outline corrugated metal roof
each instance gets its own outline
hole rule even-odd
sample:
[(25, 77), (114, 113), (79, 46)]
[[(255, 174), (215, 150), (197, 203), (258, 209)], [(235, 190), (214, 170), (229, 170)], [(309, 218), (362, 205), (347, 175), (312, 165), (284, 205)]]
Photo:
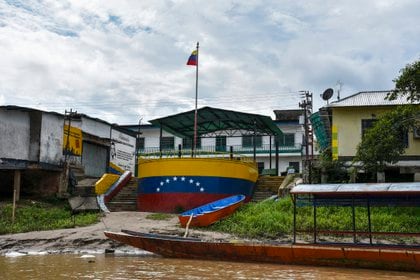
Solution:
[[(327, 107), (350, 107), (373, 106), (392, 106), (399, 105), (410, 104), (410, 102), (406, 100), (406, 96), (399, 96), (394, 100), (387, 100), (385, 99), (387, 95), (390, 91), (363, 91), (365, 92), (360, 92), (342, 99), (338, 101), (332, 102)], [(420, 104), (419, 100), (418, 102), (413, 103), (416, 104)]]
[[(198, 135), (202, 135), (212, 133), (218, 131), (225, 131), (229, 130), (240, 131), (254, 131), (258, 135), (274, 135), (281, 136), (283, 135), (282, 131), (278, 128), (269, 116), (239, 112), (235, 111), (209, 107), (204, 107), (197, 110), (197, 129)], [(194, 110), (189, 111), (149, 121), (151, 124), (159, 126), (164, 130), (176, 136), (183, 138), (190, 138), (194, 136)]]
[(290, 192), (292, 194), (324, 194), (328, 193), (333, 194), (333, 193), (340, 194), (352, 194), (375, 193), (391, 193), (395, 192), (402, 193), (400, 192), (409, 193), (420, 193), (420, 182), (413, 182), (411, 183), (364, 183), (342, 184), (301, 184), (294, 187)]

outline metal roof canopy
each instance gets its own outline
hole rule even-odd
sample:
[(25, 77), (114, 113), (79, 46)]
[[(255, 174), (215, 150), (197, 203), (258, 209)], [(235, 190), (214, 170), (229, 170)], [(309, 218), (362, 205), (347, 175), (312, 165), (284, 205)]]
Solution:
[(315, 195), (320, 194), (329, 194), (332, 196), (337, 198), (346, 194), (363, 194), (367, 195), (378, 194), (390, 194), (395, 195), (396, 193), (400, 193), (407, 194), (407, 192), (411, 194), (415, 193), (420, 194), (420, 182), (410, 182), (408, 183), (364, 183), (342, 184), (301, 184), (294, 187), (290, 192), (292, 194), (311, 194)]
[[(282, 131), (277, 127), (271, 118), (267, 116), (240, 112), (209, 107), (204, 107), (197, 110), (197, 135), (215, 135), (213, 136), (221, 135), (221, 132), (231, 132), (227, 135), (232, 135), (236, 132), (240, 132), (243, 135), (257, 135), (268, 135), (279, 136), (283, 135)], [(176, 136), (183, 138), (190, 138), (194, 137), (194, 120), (195, 110), (189, 111), (149, 121), (151, 124), (159, 126), (164, 130)]]
[(412, 182), (414, 183), (377, 183), (343, 184), (313, 184), (315, 185), (303, 184), (299, 185), (293, 188), (290, 192), (293, 196), (298, 206), (306, 206), (310, 205), (321, 206), (366, 206), (367, 198), (371, 206), (420, 206), (420, 183)]
[[(294, 234), (294, 243), (296, 243), (296, 206), (312, 206), (314, 215), (314, 223), (313, 227), (314, 243), (317, 243), (317, 229), (316, 212), (317, 206), (343, 206), (352, 207), (352, 215), (353, 231), (331, 231), (325, 230), (320, 232), (328, 233), (347, 234), (352, 234), (355, 244), (357, 235), (368, 235), (372, 246), (372, 235), (396, 235), (419, 236), (420, 233), (396, 233), (372, 232), (371, 227), (370, 206), (399, 206), (420, 207), (420, 182), (409, 183), (377, 183), (343, 184), (303, 184), (295, 186), (290, 192), (293, 198), (294, 212), (293, 230)], [(367, 208), (368, 216), (368, 232), (356, 232), (355, 206), (362, 206)]]

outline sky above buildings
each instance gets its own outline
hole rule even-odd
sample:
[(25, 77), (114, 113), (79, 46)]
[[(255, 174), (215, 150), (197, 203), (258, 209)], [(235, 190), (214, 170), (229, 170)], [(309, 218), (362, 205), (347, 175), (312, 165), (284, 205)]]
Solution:
[(17, 105), (62, 113), (70, 109), (114, 123), (123, 124), (145, 123), (152, 119), (194, 109), (195, 101), (195, 67), (186, 65), (187, 60), (199, 40), (198, 107), (207, 106), (273, 116), (273, 110), (297, 108), (301, 99), (299, 91), (306, 90), (313, 93), (315, 110), (326, 103), (319, 97), (326, 88), (332, 88), (336, 91), (331, 101), (335, 100), (341, 82), (341, 98), (362, 91), (392, 89), (401, 68), (420, 58), (420, 0), (339, 1), (322, 0), (306, 1), (217, 0), (211, 1), (176, 0), (108, 1), (8, 0), (0, 2), (0, 105)]

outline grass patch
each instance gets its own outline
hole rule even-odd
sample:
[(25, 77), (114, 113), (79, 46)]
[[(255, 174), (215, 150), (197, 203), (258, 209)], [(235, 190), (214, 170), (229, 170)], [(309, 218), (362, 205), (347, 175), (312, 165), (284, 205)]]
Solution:
[[(258, 203), (249, 203), (243, 206), (231, 216), (214, 224), (208, 229), (231, 233), (238, 236), (256, 238), (268, 238), (273, 239), (287, 235), (293, 234), (293, 205), (290, 197), (275, 201), (266, 201)], [(371, 207), (371, 215), (372, 231), (391, 232), (420, 232), (420, 207)], [(317, 207), (317, 230), (352, 230), (352, 212), (351, 207)], [(313, 230), (313, 207), (299, 207), (297, 210), (297, 226), (299, 230)], [(363, 207), (356, 207), (356, 231), (368, 231), (367, 209)]]
[(99, 212), (86, 212), (77, 214), (73, 222), (71, 214), (71, 209), (67, 201), (53, 198), (40, 201), (30, 200), (21, 200), (16, 204), (15, 221), (16, 222), (12, 223), (12, 208), (13, 206), (11, 202), (2, 202), (0, 205), (0, 234), (5, 234), (26, 232), (58, 229), (67, 228), (71, 228), (75, 226), (84, 226), (99, 222)]
[(173, 214), (161, 213), (153, 213), (148, 215), (147, 214), (146, 219), (155, 220), (168, 220), (172, 218), (173, 218), (174, 215)]

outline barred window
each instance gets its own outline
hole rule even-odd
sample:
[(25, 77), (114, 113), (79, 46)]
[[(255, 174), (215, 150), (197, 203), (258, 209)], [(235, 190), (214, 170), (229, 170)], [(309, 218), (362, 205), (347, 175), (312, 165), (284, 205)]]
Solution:
[[(253, 143), (254, 136), (252, 135), (247, 135), (242, 137), (242, 147), (252, 147), (254, 146)], [(260, 135), (256, 135), (255, 138), (256, 147), (262, 147), (262, 136)]]
[[(191, 149), (193, 145), (193, 139), (191, 138), (183, 138), (182, 141), (182, 145), (183, 149)], [(197, 137), (196, 149), (197, 148), (201, 148), (201, 138)]]

